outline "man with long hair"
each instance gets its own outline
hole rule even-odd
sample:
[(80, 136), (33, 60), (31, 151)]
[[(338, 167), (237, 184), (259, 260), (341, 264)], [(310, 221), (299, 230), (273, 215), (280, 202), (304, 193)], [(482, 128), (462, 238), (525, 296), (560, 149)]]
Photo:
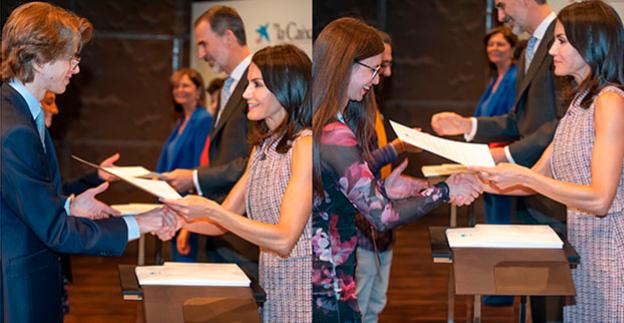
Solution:
[(58, 7), (46, 3), (35, 2), (22, 5), (13, 11), (2, 30), (2, 81), (0, 98), (1, 108), (0, 124), (2, 147), (0, 155), (0, 289), (0, 322), (63, 322), (61, 301), (62, 281), (59, 253), (79, 253), (97, 255), (121, 255), (128, 241), (139, 237), (140, 233), (160, 230), (165, 220), (174, 227), (176, 215), (157, 210), (141, 216), (107, 218), (117, 212), (95, 198), (97, 194), (107, 189), (108, 182), (74, 197), (62, 196), (60, 174), (52, 139), (45, 127), (44, 115), (40, 103), (47, 90), (61, 95), (65, 91), (71, 77), (79, 72), (79, 52), (91, 36), (92, 26), (87, 20)]

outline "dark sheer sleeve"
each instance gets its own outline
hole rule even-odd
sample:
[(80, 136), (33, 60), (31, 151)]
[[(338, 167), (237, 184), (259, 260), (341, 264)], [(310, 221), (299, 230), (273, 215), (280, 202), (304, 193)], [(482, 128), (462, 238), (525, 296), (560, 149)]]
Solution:
[(390, 142), (384, 146), (377, 149), (372, 152), (372, 159), (369, 164), (369, 168), (373, 174), (377, 174), (381, 171), (379, 170), (386, 165), (393, 163), (398, 158), (398, 154)]
[(336, 178), (337, 187), (368, 221), (378, 230), (388, 230), (409, 222), (429, 212), (440, 204), (448, 199), (448, 186), (444, 183), (423, 190), (420, 195), (401, 200), (390, 200), (383, 191), (383, 184), (376, 179), (362, 156), (362, 152), (352, 131), (345, 125), (337, 121), (326, 126), (321, 137), (320, 152), (324, 167), (328, 169)]

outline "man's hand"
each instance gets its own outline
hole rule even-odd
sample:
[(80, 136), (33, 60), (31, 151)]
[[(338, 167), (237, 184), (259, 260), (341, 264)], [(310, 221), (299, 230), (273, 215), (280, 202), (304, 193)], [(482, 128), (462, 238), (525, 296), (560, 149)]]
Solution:
[(171, 239), (181, 224), (178, 221), (177, 215), (169, 209), (165, 207), (161, 207), (136, 215), (135, 218), (139, 226), (141, 233), (151, 233), (156, 234), (163, 240)]
[(96, 187), (85, 191), (74, 199), (70, 206), (70, 215), (78, 217), (84, 217), (92, 219), (98, 219), (107, 218), (112, 215), (114, 216), (119, 215), (119, 212), (113, 209), (95, 198), (96, 195), (105, 191), (108, 187), (110, 183), (106, 182)]
[(431, 125), (433, 129), (437, 134), (442, 136), (453, 135), (459, 135), (463, 134), (468, 133), (472, 130), (472, 123), (470, 119), (463, 117), (456, 113), (450, 112), (444, 112), (433, 115), (431, 121)]
[(162, 173), (161, 175), (163, 180), (164, 180), (168, 183), (175, 189), (179, 192), (187, 192), (194, 188), (193, 177), (193, 170), (185, 169), (177, 169), (170, 172)]
[[(171, 239), (175, 236), (176, 232), (182, 229), (185, 223), (187, 223), (185, 219), (181, 217), (171, 209), (167, 207), (162, 211), (168, 214), (166, 215), (175, 219), (175, 226), (169, 227), (171, 226), (164, 226), (161, 230), (151, 233), (157, 235), (159, 239), (163, 241), (167, 241)], [(181, 230), (187, 232), (187, 230)], [(189, 250), (190, 253), (190, 247)]]
[[(119, 153), (115, 153), (102, 161), (99, 165), (101, 167), (112, 167), (117, 166), (113, 164), (120, 159), (120, 155)], [(117, 177), (101, 170), (98, 170), (98, 174), (99, 178), (105, 181), (110, 182), (116, 181), (119, 180)]]

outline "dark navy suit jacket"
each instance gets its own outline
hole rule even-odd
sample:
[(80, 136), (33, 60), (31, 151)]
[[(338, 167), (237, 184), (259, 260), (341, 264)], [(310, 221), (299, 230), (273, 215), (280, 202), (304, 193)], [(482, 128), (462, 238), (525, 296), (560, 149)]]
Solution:
[(127, 227), (123, 219), (117, 218), (96, 221), (67, 215), (64, 208), (65, 198), (61, 194), (61, 181), (53, 143), (47, 131), (45, 137), (46, 151), (44, 151), (35, 123), (26, 102), (17, 91), (5, 83), (1, 85), (0, 108), (0, 130), (2, 146), (0, 156), (0, 270), (0, 317), (2, 322), (62, 322), (61, 296), (62, 282), (58, 252), (98, 255), (121, 255), (127, 243)]

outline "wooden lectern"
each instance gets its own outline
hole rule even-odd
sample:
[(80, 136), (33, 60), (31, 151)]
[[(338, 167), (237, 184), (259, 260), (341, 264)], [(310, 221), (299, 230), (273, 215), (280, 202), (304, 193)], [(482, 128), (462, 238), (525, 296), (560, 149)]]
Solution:
[(145, 323), (169, 322), (173, 323), (182, 322), (188, 323), (211, 322), (260, 322), (258, 307), (265, 301), (266, 295), (256, 282), (252, 282), (252, 287), (193, 286), (157, 286), (153, 285), (140, 287), (134, 271), (135, 265), (118, 265), (124, 299), (130, 299), (143, 300)]
[[(579, 263), (579, 256), (569, 243), (564, 239), (564, 249), (518, 249), (496, 248), (450, 248), (446, 238), (446, 227), (429, 227), (429, 233), (433, 259), (434, 263), (452, 263), (449, 287), (449, 306), (453, 306), (453, 295), (475, 295), (474, 322), (480, 322), (480, 295), (546, 296), (575, 296), (575, 290), (570, 269)], [(524, 318), (524, 302), (521, 302), (521, 322)], [(450, 308), (448, 322), (454, 321), (451, 316), (453, 312)]]

